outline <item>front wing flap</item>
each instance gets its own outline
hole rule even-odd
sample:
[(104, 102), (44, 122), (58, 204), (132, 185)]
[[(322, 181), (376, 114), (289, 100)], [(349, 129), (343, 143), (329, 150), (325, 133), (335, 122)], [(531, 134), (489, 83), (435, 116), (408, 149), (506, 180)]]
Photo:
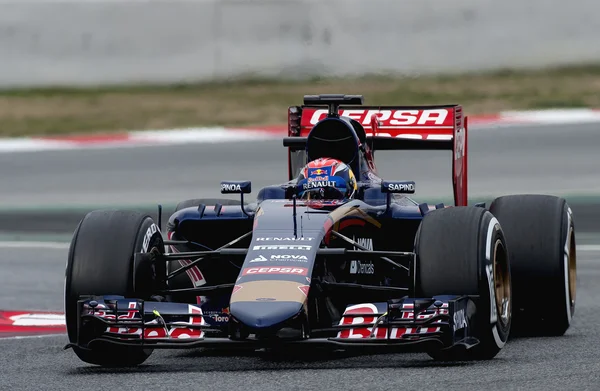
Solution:
[(188, 345), (194, 345), (198, 342), (204, 340), (205, 334), (204, 329), (212, 327), (206, 321), (200, 307), (194, 305), (181, 303), (148, 301), (126, 298), (120, 296), (88, 297), (78, 301), (78, 311), (77, 342), (68, 346), (74, 345), (84, 348), (93, 343), (102, 341), (128, 345), (160, 345), (166, 347), (184, 347)]
[(337, 336), (331, 340), (340, 343), (350, 344), (354, 343), (365, 344), (369, 343), (400, 344), (411, 344), (428, 342), (441, 348), (447, 348), (457, 345), (463, 345), (468, 349), (479, 342), (473, 335), (473, 323), (475, 312), (475, 306), (471, 298), (464, 296), (437, 296), (429, 299), (422, 299), (406, 298), (380, 303), (365, 303), (348, 306), (345, 311), (336, 329), (339, 330)]
[(329, 329), (335, 336), (324, 338), (311, 338), (292, 341), (270, 341), (258, 340), (251, 337), (243, 340), (234, 340), (227, 337), (206, 337), (206, 332), (218, 327), (205, 321), (211, 316), (203, 313), (199, 306), (181, 303), (147, 301), (116, 296), (87, 297), (78, 302), (77, 341), (66, 346), (86, 349), (97, 343), (106, 343), (153, 348), (185, 348), (234, 344), (254, 348), (285, 343), (313, 343), (325, 345), (364, 346), (374, 346), (431, 345), (434, 350), (462, 345), (468, 349), (479, 342), (473, 336), (472, 324), (476, 307), (470, 297), (464, 296), (438, 296), (427, 299), (404, 298), (378, 303), (365, 303), (348, 306), (338, 324)]

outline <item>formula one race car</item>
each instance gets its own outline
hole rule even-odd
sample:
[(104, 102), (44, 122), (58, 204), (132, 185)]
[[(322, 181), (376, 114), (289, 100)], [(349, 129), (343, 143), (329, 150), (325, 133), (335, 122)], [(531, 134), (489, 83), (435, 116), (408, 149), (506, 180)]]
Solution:
[[(184, 200), (170, 217), (163, 238), (160, 213), (156, 224), (148, 215), (124, 211), (93, 211), (86, 215), (74, 232), (66, 268), (65, 309), (70, 346), (84, 362), (107, 366), (131, 366), (143, 363), (154, 349), (229, 346), (276, 349), (291, 344), (342, 349), (372, 347), (425, 352), (439, 360), (490, 359), (496, 356), (516, 329), (537, 335), (563, 335), (570, 325), (575, 306), (576, 258), (574, 226), (571, 210), (563, 198), (541, 195), (513, 195), (496, 198), (490, 205), (467, 205), (467, 120), (460, 105), (416, 107), (364, 107), (362, 96), (336, 95), (304, 96), (304, 105), (289, 107), (288, 119), (289, 134), (282, 142), (289, 151), (288, 182), (260, 189), (255, 202), (244, 203), (244, 195), (251, 192), (250, 181), (222, 181), (222, 194), (239, 194), (240, 199)], [(415, 192), (415, 182), (388, 180), (378, 177), (374, 159), (376, 150), (451, 150), (455, 206), (416, 202), (407, 195)]]

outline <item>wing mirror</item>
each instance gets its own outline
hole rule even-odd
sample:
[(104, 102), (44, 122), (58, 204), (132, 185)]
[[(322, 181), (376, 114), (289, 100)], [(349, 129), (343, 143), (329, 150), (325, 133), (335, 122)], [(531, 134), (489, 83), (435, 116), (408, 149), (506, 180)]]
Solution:
[(251, 193), (251, 181), (221, 181), (221, 194), (247, 194)]
[(407, 194), (411, 194), (415, 193), (415, 181), (382, 181), (381, 186), (381, 191), (384, 193)]
[(386, 200), (386, 209), (384, 213), (387, 213), (389, 210), (391, 202), (391, 194), (411, 194), (415, 193), (415, 181), (381, 181), (381, 191), (387, 195)]
[(251, 193), (251, 181), (221, 181), (221, 194), (240, 194), (241, 202), (241, 209), (244, 214), (248, 217), (254, 217), (251, 215), (245, 210), (244, 205), (244, 194), (248, 194)]

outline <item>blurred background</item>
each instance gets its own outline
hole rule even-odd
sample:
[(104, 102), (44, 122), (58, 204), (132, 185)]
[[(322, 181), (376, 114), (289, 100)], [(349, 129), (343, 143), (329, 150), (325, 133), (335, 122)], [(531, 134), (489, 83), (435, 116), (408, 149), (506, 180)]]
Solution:
[[(503, 1), (459, 0), (451, 2), (394, 0), (347, 1), (275, 0), (115, 1), (3, 1), (0, 16), (0, 123), (1, 231), (8, 240), (33, 232), (69, 237), (77, 221), (90, 209), (108, 206), (139, 208), (153, 212), (159, 202), (167, 209), (184, 199), (217, 195), (220, 179), (251, 179), (255, 188), (285, 180), (286, 160), (280, 137), (285, 134), (287, 106), (301, 104), (303, 94), (334, 93), (364, 94), (366, 104), (461, 104), (472, 120), (470, 139), (470, 192), (474, 201), (489, 200), (498, 195), (521, 192), (538, 192), (562, 195), (599, 217), (595, 207), (600, 189), (597, 121), (600, 114), (591, 109), (600, 108), (600, 58), (598, 6), (593, 0), (573, 0), (568, 7), (556, 0)], [(381, 175), (418, 181), (417, 199), (434, 202), (451, 200), (450, 155), (442, 152), (422, 153), (378, 153)]]
[[(596, 0), (453, 0), (197, 0), (191, 1), (127, 0), (5, 0), (0, 2), (0, 249), (0, 309), (62, 311), (64, 267), (69, 240), (79, 220), (90, 210), (105, 208), (139, 209), (156, 216), (157, 204), (164, 205), (164, 222), (177, 203), (192, 198), (219, 197), (220, 180), (252, 180), (253, 196), (263, 186), (287, 181), (287, 157), (280, 138), (286, 134), (287, 106), (302, 104), (303, 94), (339, 93), (364, 95), (366, 105), (462, 104), (471, 121), (469, 131), (469, 191), (472, 202), (489, 201), (502, 194), (541, 193), (565, 197), (574, 211), (578, 243), (593, 252), (600, 249), (600, 44), (600, 3)], [(422, 202), (452, 202), (450, 152), (377, 152), (377, 165), (383, 178), (417, 181), (416, 199)], [(584, 255), (584, 275), (594, 276), (596, 253)], [(589, 291), (581, 296), (583, 305), (600, 294)]]

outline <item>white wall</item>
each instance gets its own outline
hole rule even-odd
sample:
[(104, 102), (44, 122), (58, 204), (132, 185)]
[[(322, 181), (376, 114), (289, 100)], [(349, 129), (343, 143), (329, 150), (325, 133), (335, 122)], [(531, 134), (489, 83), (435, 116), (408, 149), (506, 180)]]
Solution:
[(371, 73), (391, 71), (414, 75), (423, 73), (464, 71), (508, 67), (532, 67), (581, 62), (600, 61), (600, 2), (596, 0), (376, 0), (205, 0), (186, 1), (96, 0), (61, 1), (4, 0), (0, 6), (0, 87), (98, 84), (132, 82), (175, 82), (221, 78), (249, 73), (271, 76), (293, 77)]

